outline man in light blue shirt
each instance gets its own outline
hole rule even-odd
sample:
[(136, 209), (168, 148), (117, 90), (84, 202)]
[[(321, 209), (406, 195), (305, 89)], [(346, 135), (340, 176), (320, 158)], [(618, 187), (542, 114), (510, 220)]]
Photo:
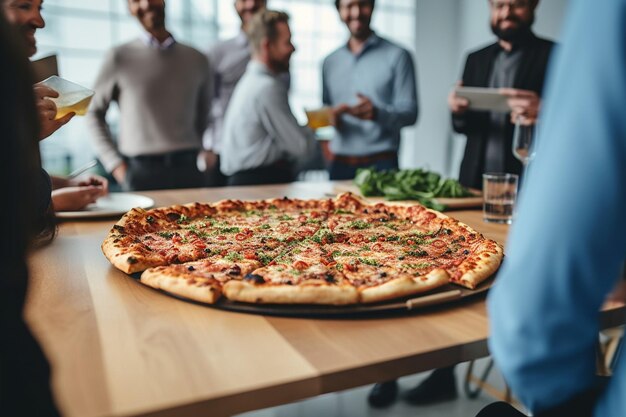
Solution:
[(518, 215), (509, 238), (506, 260), (488, 300), (491, 329), (490, 350), (514, 393), (535, 415), (623, 417), (626, 413), (626, 355), (621, 355), (608, 385), (603, 389), (596, 376), (595, 351), (599, 328), (598, 312), (608, 294), (618, 281), (626, 253), (626, 98), (626, 0), (615, 0), (608, 2), (573, 2), (564, 32), (562, 47), (549, 71), (546, 96), (536, 149), (536, 158), (531, 164), (522, 192)]
[(418, 111), (415, 72), (412, 57), (408, 51), (376, 35), (370, 26), (375, 0), (336, 0), (336, 5), (341, 19), (350, 31), (350, 37), (346, 45), (336, 50), (324, 60), (322, 72), (323, 104), (333, 107), (333, 123), (338, 133), (329, 146), (333, 156), (329, 169), (330, 179), (353, 179), (358, 168), (374, 166), (379, 169), (389, 169), (398, 168), (398, 152), (401, 128), (416, 123)]

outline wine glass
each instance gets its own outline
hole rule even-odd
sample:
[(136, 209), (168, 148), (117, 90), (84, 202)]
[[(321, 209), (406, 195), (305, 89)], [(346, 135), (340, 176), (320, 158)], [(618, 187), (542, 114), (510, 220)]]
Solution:
[(533, 140), (535, 132), (535, 124), (525, 124), (521, 116), (517, 116), (513, 134), (512, 149), (514, 156), (521, 161), (525, 168), (535, 155), (533, 144)]

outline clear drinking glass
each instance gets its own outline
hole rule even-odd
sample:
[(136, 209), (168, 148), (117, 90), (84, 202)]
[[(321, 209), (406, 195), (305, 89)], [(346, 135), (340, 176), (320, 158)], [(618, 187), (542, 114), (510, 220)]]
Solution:
[(535, 156), (533, 141), (535, 134), (535, 124), (524, 124), (521, 116), (517, 116), (513, 136), (512, 149), (514, 156), (521, 161), (525, 168)]
[(511, 224), (514, 216), (518, 188), (519, 176), (515, 174), (507, 173), (485, 173), (483, 176), (483, 219), (485, 222), (496, 223)]

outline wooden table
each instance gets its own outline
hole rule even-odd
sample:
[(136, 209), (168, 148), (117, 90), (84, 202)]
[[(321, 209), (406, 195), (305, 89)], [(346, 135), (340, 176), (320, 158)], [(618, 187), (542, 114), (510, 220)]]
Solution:
[[(52, 364), (54, 392), (59, 406), (65, 416), (224, 416), (390, 379), (486, 356), (488, 327), (484, 296), (397, 317), (358, 319), (311, 319), (271, 317), (223, 311), (178, 300), (147, 288), (111, 266), (101, 253), (100, 245), (115, 219), (64, 221), (53, 244), (33, 254), (31, 261), (31, 283), (26, 316)], [(280, 197), (318, 198), (336, 192), (332, 183), (295, 183), (290, 185), (150, 192), (140, 193), (155, 198), (157, 206), (196, 201), (215, 201), (226, 198), (249, 199)], [(507, 226), (482, 223), (480, 210), (450, 212), (450, 214), (495, 240), (505, 242)], [(604, 314), (605, 326), (621, 324), (625, 309), (619, 306)]]

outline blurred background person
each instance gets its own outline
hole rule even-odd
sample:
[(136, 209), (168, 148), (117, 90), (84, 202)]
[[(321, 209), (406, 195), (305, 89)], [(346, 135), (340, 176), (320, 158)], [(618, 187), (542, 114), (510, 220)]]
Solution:
[[(202, 142), (202, 135), (207, 125), (211, 79), (209, 67), (206, 57), (198, 51), (176, 41), (165, 25), (165, 0), (128, 0), (129, 11), (138, 21), (146, 32), (143, 37), (114, 48), (107, 54), (94, 88), (95, 94), (87, 117), (93, 136), (93, 142), (99, 158), (104, 166), (125, 190), (145, 190), (202, 187), (205, 179), (197, 167), (197, 158)], [(115, 141), (105, 118), (111, 102), (117, 102), (120, 110), (120, 130), (119, 135)]]
[[(96, 175), (84, 176), (80, 178), (65, 178), (57, 176), (49, 176), (46, 172), (42, 171), (45, 181), (49, 183), (52, 198), (51, 203), (55, 211), (80, 210), (108, 192), (108, 181), (103, 177)], [(7, 20), (18, 29), (22, 36), (28, 56), (32, 57), (37, 51), (37, 43), (35, 35), (36, 30), (45, 27), (45, 22), (41, 14), (43, 0), (28, 1), (20, 0), (0, 0), (1, 9)], [(58, 93), (49, 87), (36, 83), (33, 88), (36, 105), (36, 111), (39, 121), (39, 139), (45, 139), (72, 119), (75, 114), (70, 113), (55, 121), (57, 112), (56, 105), (50, 98), (58, 97)]]
[(470, 53), (467, 58), (462, 78), (458, 85), (473, 87), (503, 88), (503, 92), (509, 97), (509, 104), (513, 109), (510, 114), (498, 112), (476, 111), (468, 109), (469, 103), (467, 99), (457, 96), (454, 89), (449, 94), (448, 103), (452, 116), (452, 124), (455, 131), (466, 135), (467, 140), (459, 174), (459, 182), (468, 187), (482, 189), (482, 173), (487, 172), (504, 172), (522, 174), (522, 165), (512, 153), (512, 141), (515, 119), (520, 116), (525, 124), (535, 124), (541, 104), (541, 98), (547, 66), (554, 42), (537, 37), (531, 29), (535, 19), (535, 10), (540, 0), (488, 0), (490, 8), (490, 26), (498, 41), (490, 45)]
[(200, 154), (199, 165), (206, 175), (206, 186), (221, 186), (226, 184), (226, 177), (221, 173), (219, 165), (222, 131), (225, 113), (236, 85), (243, 75), (251, 57), (251, 52), (247, 32), (250, 21), (255, 14), (266, 7), (266, 0), (234, 0), (234, 7), (241, 21), (241, 32), (233, 38), (214, 43), (207, 54), (213, 78), (213, 84), (210, 109), (211, 115), (208, 127), (203, 136), (203, 143), (204, 151)]
[[(459, 180), (465, 186), (482, 190), (482, 174), (486, 172), (504, 172), (522, 174), (522, 164), (513, 156), (512, 143), (514, 125), (516, 117), (524, 117), (524, 124), (534, 124), (537, 119), (541, 103), (541, 96), (549, 58), (554, 45), (552, 41), (536, 37), (531, 29), (539, 0), (488, 0), (490, 8), (490, 28), (497, 39), (495, 43), (470, 53), (467, 57), (462, 80), (457, 84), (465, 86), (500, 88), (508, 97), (512, 112), (508, 113), (468, 110), (469, 103), (467, 99), (457, 96), (453, 88), (448, 97), (448, 105), (451, 111), (454, 131), (467, 135), (467, 141), (461, 166)], [(407, 401), (417, 405), (453, 399), (458, 395), (453, 366), (435, 370), (426, 380), (406, 394)]]
[(408, 51), (376, 34), (370, 26), (375, 0), (336, 0), (335, 4), (341, 20), (350, 31), (348, 43), (329, 55), (324, 61), (322, 71), (322, 100), (325, 105), (333, 107), (333, 123), (336, 129), (336, 135), (329, 144), (332, 155), (329, 167), (330, 180), (353, 179), (358, 168), (397, 169), (401, 128), (415, 124), (418, 114), (416, 82), (413, 58)]
[(32, 89), (33, 80), (26, 52), (22, 41), (0, 12), (0, 89), (3, 99), (0, 105), (0, 124), (3, 130), (2, 138), (3, 150), (0, 154), (0, 186), (7, 196), (0, 207), (1, 226), (6, 238), (2, 240), (0, 255), (3, 271), (0, 280), (0, 407), (4, 416), (58, 416), (50, 388), (50, 369), (44, 354), (25, 323), (23, 311), (27, 291), (28, 275), (26, 255), (40, 229), (38, 219), (41, 215), (42, 196), (49, 201), (50, 192), (42, 182), (38, 143), (39, 127)]
[[(529, 167), (525, 188), (528, 192), (521, 194), (517, 215), (507, 242), (507, 257), (487, 301), (491, 331), (489, 349), (516, 397), (536, 416), (591, 416), (614, 417), (623, 416), (626, 409), (626, 355), (619, 355), (610, 378), (606, 381), (597, 376), (596, 350), (600, 325), (598, 312), (610, 291), (619, 283), (626, 254), (626, 120), (623, 116), (626, 86), (626, 0), (609, 2), (573, 2), (564, 27), (563, 41), (549, 72), (544, 106), (535, 149), (537, 155)], [(521, 415), (509, 407), (510, 413), (498, 416)]]
[(288, 71), (291, 57), (295, 50), (292, 43), (287, 14), (275, 11), (264, 10), (257, 13), (252, 19), (248, 32), (252, 49), (252, 59), (239, 83), (236, 87), (226, 113), (223, 127), (221, 172), (229, 176), (228, 185), (241, 185), (283, 183), (295, 180), (294, 161), (312, 153), (317, 145), (313, 131), (299, 125), (291, 110), (288, 100), (288, 88), (279, 75)]

